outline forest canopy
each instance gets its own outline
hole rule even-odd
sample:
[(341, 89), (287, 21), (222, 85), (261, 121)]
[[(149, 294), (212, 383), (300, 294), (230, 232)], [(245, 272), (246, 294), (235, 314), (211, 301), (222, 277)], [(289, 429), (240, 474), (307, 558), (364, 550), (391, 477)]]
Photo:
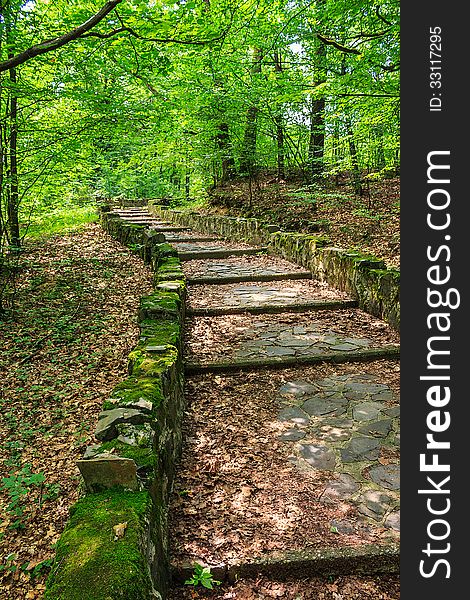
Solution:
[(261, 170), (271, 170), (280, 181), (295, 173), (309, 182), (343, 171), (351, 171), (359, 187), (362, 173), (397, 173), (399, 169), (399, 2), (394, 0), (193, 0), (176, 2), (132, 0), (30, 0), (0, 0), (0, 176), (1, 210), (0, 237), (3, 246), (18, 247), (21, 243), (21, 225), (33, 212), (86, 203), (98, 197), (194, 199), (233, 177), (253, 177)]

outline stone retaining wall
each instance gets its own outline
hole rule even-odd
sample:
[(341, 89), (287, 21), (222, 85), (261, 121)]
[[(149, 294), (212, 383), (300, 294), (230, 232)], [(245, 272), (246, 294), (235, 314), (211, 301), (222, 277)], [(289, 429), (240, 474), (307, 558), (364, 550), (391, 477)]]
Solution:
[(400, 326), (400, 274), (398, 270), (387, 269), (384, 262), (374, 257), (343, 249), (332, 247), (325, 236), (321, 236), (280, 231), (275, 225), (264, 225), (256, 219), (200, 214), (166, 209), (165, 207), (150, 204), (147, 209), (153, 214), (181, 225), (191, 227), (200, 232), (217, 235), (234, 240), (267, 245), (270, 251), (309, 269), (316, 278), (349, 293), (359, 303), (359, 307), (367, 312), (388, 322), (393, 327), (398, 330)]
[(169, 496), (175, 472), (175, 465), (181, 449), (181, 425), (184, 408), (182, 349), (182, 329), (184, 317), (185, 281), (178, 258), (161, 234), (149, 232), (142, 226), (131, 225), (111, 213), (101, 212), (102, 226), (114, 237), (131, 248), (153, 267), (154, 275), (154, 291), (141, 299), (139, 311), (140, 340), (129, 356), (129, 376), (118, 384), (103, 405), (95, 431), (99, 444), (88, 447), (78, 466), (84, 481), (85, 495), (71, 508), (71, 517), (58, 543), (55, 564), (48, 579), (45, 599), (50, 600), (114, 600), (122, 597), (128, 600), (147, 600), (163, 596), (169, 581), (168, 514)]

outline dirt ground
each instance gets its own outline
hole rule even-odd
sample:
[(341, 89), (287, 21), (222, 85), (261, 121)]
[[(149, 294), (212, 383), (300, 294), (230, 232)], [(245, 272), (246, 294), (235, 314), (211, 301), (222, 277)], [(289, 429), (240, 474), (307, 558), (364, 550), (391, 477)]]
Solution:
[(78, 498), (81, 488), (80, 477), (76, 464), (88, 444), (93, 442), (92, 433), (103, 402), (117, 383), (126, 377), (129, 353), (138, 341), (139, 333), (136, 318), (140, 297), (151, 290), (151, 273), (142, 261), (108, 236), (99, 225), (91, 224), (78, 233), (54, 237), (44, 243), (27, 246), (21, 262), (15, 313), (8, 319), (0, 322), (0, 537), (0, 600), (28, 600), (42, 597), (45, 579), (50, 569), (54, 555), (54, 547), (69, 517), (69, 508)]

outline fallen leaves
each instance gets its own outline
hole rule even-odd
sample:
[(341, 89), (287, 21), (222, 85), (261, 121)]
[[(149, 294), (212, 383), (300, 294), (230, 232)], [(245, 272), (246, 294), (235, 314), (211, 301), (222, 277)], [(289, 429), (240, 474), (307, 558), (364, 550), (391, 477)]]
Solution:
[(116, 541), (124, 537), (126, 529), (128, 525), (128, 522), (123, 522), (113, 526), (114, 536), (114, 541)]
[(151, 291), (151, 273), (142, 261), (112, 239), (97, 225), (90, 225), (79, 233), (54, 238), (26, 249), (23, 256), (18, 286), (16, 319), (2, 322), (2, 346), (0, 355), (0, 468), (3, 475), (18, 473), (27, 465), (33, 474), (43, 473), (43, 485), (27, 486), (22, 507), (24, 511), (19, 526), (13, 530), (15, 518), (6, 511), (9, 498), (5, 492), (0, 494), (2, 549), (0, 556), (0, 596), (17, 600), (39, 599), (43, 596), (45, 578), (49, 569), (47, 561), (54, 556), (54, 547), (68, 519), (69, 509), (80, 493), (80, 479), (75, 464), (92, 438), (94, 427), (103, 402), (115, 385), (127, 376), (127, 357), (139, 336), (136, 317), (140, 297)]

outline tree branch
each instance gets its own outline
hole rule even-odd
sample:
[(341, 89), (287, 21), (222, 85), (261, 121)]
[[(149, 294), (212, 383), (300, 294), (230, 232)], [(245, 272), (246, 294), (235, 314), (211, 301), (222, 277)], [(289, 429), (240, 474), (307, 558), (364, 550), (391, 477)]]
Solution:
[(376, 16), (383, 22), (389, 26), (392, 27), (392, 23), (391, 23), (381, 14), (380, 13), (380, 6), (378, 5), (376, 5)]
[(71, 31), (58, 37), (47, 40), (35, 45), (20, 53), (0, 63), (0, 72), (6, 71), (12, 68), (16, 67), (33, 58), (59, 48), (83, 36), (108, 15), (123, 0), (109, 0), (100, 10), (86, 21)]
[(147, 37), (143, 36), (127, 25), (123, 25), (123, 26), (105, 34), (97, 32), (90, 32), (80, 37), (96, 37), (102, 39), (107, 39), (121, 33), (127, 33), (135, 38), (145, 42), (164, 43), (170, 43), (186, 45), (204, 45), (221, 40), (226, 36), (228, 29), (223, 30), (221, 34), (213, 38), (202, 40), (186, 40), (175, 38), (165, 38)]
[(337, 49), (345, 53), (349, 53), (359, 55), (362, 53), (358, 50), (353, 48), (349, 48), (342, 45), (334, 40), (327, 38), (319, 33), (316, 33), (317, 36), (324, 44), (331, 45)]

